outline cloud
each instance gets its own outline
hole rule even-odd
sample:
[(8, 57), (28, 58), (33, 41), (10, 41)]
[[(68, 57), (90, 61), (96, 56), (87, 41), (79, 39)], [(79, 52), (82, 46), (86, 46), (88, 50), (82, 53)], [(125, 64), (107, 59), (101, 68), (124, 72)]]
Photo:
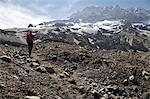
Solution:
[[(74, 8), (75, 4), (79, 2), (81, 0), (64, 0), (66, 5), (64, 6), (65, 10), (65, 11), (69, 11), (73, 9), (71, 8)], [(78, 7), (77, 5), (76, 7)]]
[(37, 24), (41, 22), (48, 21), (48, 17), (46, 16), (44, 16), (36, 14), (30, 10), (22, 7), (18, 5), (14, 5), (9, 3), (0, 3), (0, 28), (4, 29), (5, 28), (21, 27), (19, 28), (23, 27), (27, 27), (27, 25), (31, 23), (33, 24)]
[(47, 20), (49, 17), (49, 20), (47, 21), (54, 19), (62, 19), (66, 18), (72, 14), (72, 11), (75, 3), (81, 0), (0, 0), (0, 14), (1, 12), (0, 19), (0, 28), (13, 27), (24, 27), (28, 25), (30, 23), (37, 23), (44, 22), (46, 18)]

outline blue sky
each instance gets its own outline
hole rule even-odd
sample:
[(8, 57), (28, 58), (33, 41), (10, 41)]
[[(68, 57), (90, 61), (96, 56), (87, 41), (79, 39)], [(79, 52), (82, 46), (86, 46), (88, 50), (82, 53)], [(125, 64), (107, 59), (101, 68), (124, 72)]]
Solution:
[(17, 27), (23, 27), (28, 26), (26, 25), (30, 23), (37, 24), (41, 22), (56, 19), (64, 19), (71, 15), (73, 13), (87, 6), (105, 6), (120, 5), (120, 6), (125, 8), (134, 7), (141, 7), (146, 9), (150, 9), (150, 0), (0, 0), (0, 28)]

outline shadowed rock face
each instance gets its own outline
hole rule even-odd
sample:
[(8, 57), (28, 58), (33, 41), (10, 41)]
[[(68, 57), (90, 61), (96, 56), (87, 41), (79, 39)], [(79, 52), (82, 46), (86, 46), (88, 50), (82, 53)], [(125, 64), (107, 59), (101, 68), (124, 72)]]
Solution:
[(15, 46), (24, 46), (25, 48), (26, 44), (23, 42), (21, 41), (23, 40), (19, 39), (21, 38), (16, 35), (16, 31), (9, 31), (1, 30), (0, 33), (0, 44), (7, 44)]

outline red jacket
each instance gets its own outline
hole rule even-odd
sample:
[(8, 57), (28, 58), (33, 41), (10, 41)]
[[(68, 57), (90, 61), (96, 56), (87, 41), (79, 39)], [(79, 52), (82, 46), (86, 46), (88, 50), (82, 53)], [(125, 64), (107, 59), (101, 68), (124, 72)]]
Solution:
[(26, 40), (28, 44), (32, 44), (33, 42), (33, 37), (34, 37), (32, 33), (33, 32), (29, 32), (28, 31)]

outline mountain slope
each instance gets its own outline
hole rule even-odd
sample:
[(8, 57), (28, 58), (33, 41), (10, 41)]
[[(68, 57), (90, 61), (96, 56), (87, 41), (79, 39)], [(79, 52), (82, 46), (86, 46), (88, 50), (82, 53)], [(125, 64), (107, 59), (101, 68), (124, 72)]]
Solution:
[[(0, 98), (5, 99), (22, 99), (27, 96), (37, 96), (43, 99), (90, 99), (109, 98), (137, 98), (141, 99), (143, 95), (144, 97), (148, 96), (150, 81), (149, 80), (150, 74), (147, 72), (150, 72), (149, 67), (149, 52), (138, 53), (136, 52), (132, 53), (128, 52), (113, 50), (99, 50), (82, 48), (76, 45), (60, 42), (52, 41), (48, 39), (34, 45), (33, 54), (31, 59), (27, 57), (27, 48), (2, 45), (0, 45), (0, 64), (1, 62), (0, 71)], [(3, 54), (8, 56), (6, 58), (2, 58)], [(11, 61), (7, 60), (11, 59)]]
[(137, 22), (141, 21), (148, 20), (150, 19), (150, 15), (149, 10), (145, 10), (141, 8), (132, 8), (124, 9), (117, 5), (116, 6), (106, 7), (95, 7), (93, 6), (84, 8), (84, 9), (75, 13), (71, 16), (70, 15), (70, 20), (76, 22), (80, 22), (82, 19), (82, 22), (95, 22), (103, 20), (117, 19), (121, 19), (126, 20), (132, 22)]

